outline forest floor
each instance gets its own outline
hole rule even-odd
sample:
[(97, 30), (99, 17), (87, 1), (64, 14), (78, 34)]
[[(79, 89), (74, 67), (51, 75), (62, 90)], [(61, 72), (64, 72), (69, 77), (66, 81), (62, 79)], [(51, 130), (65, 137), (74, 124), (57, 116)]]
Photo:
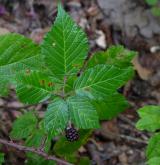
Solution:
[[(90, 0), (63, 0), (65, 8), (73, 18), (86, 32), (89, 38), (90, 48), (92, 52), (99, 50), (104, 50), (111, 45), (116, 44), (121, 44), (130, 49), (138, 52), (139, 56), (135, 58), (133, 62), (136, 72), (134, 79), (128, 82), (128, 83), (121, 92), (128, 100), (131, 106), (130, 108), (116, 118), (110, 121), (103, 121), (101, 129), (95, 131), (88, 143), (78, 151), (88, 155), (94, 164), (105, 165), (145, 165), (145, 148), (150, 135), (147, 133), (136, 130), (135, 124), (138, 119), (138, 116), (136, 111), (138, 108), (148, 104), (160, 105), (160, 51), (156, 51), (155, 47), (160, 48), (160, 23), (160, 19), (153, 16), (150, 12), (150, 8), (146, 5), (144, 0)], [(22, 0), (0, 0), (0, 35), (9, 32), (15, 32), (23, 34), (37, 42), (40, 43), (45, 33), (49, 30), (51, 25), (55, 18), (57, 12), (56, 1), (50, 0), (32, 0), (28, 1)], [(13, 120), (21, 113), (17, 110), (25, 107), (19, 102), (15, 95), (15, 91), (11, 89), (9, 96), (0, 98), (0, 136), (2, 137), (9, 138), (9, 133)], [(24, 154), (10, 152), (12, 153), (8, 155), (8, 159), (6, 165), (12, 165), (12, 162), (17, 165), (22, 165)], [(35, 107), (38, 110), (43, 109), (43, 104)]]

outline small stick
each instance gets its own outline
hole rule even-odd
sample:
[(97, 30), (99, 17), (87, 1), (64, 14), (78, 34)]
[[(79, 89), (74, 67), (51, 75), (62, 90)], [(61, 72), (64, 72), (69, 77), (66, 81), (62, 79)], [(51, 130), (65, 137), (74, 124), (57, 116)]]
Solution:
[(72, 165), (74, 164), (69, 163), (64, 160), (62, 160), (53, 155), (48, 155), (47, 153), (35, 148), (31, 147), (27, 147), (19, 144), (13, 143), (13, 142), (1, 139), (0, 140), (0, 144), (15, 148), (18, 150), (26, 152), (30, 152), (34, 153), (43, 157), (47, 160), (51, 160), (55, 161), (60, 164), (65, 165)]

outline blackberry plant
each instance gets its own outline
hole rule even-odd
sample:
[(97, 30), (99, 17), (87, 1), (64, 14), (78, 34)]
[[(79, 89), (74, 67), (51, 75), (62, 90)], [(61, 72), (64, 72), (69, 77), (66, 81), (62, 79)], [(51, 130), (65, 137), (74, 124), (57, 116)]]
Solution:
[[(89, 60), (88, 55), (89, 50), (88, 41), (86, 35), (81, 28), (77, 26), (68, 14), (67, 14), (59, 3), (57, 17), (50, 31), (46, 35), (40, 45), (38, 45), (29, 39), (19, 34), (12, 33), (0, 36), (0, 82), (5, 90), (9, 84), (15, 85), (17, 95), (20, 101), (25, 104), (36, 104), (44, 102), (48, 104), (47, 109), (43, 117), (35, 110), (31, 111), (27, 110), (13, 123), (13, 127), (10, 136), (13, 140), (24, 140), (24, 146), (0, 139), (0, 143), (6, 145), (25, 151), (27, 157), (26, 164), (37, 165), (61, 163), (59, 164), (70, 164), (63, 160), (64, 159), (72, 163), (77, 164), (81, 162), (89, 164), (89, 160), (85, 157), (81, 157), (81, 159), (77, 159), (79, 146), (85, 144), (92, 131), (92, 130), (100, 127), (99, 121), (111, 119), (124, 110), (128, 105), (126, 99), (116, 91), (125, 84), (128, 80), (132, 78), (134, 72), (131, 62), (136, 53), (128, 50), (121, 46), (113, 46), (104, 52), (96, 52)], [(53, 145), (53, 140), (56, 135), (60, 138)], [(63, 159), (55, 157), (58, 156)]]

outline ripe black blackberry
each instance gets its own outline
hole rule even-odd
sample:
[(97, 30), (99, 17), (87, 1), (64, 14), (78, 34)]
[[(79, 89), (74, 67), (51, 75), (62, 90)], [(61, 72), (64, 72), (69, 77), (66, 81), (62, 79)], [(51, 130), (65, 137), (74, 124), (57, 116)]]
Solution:
[(67, 127), (65, 131), (67, 140), (71, 142), (77, 141), (79, 139), (79, 135), (77, 130), (72, 126), (71, 127)]

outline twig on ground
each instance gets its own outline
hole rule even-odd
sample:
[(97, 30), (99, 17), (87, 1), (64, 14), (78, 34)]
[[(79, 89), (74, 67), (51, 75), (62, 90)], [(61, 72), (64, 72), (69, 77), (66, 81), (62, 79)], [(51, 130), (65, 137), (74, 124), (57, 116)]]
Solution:
[(135, 128), (135, 123), (133, 122), (129, 119), (123, 115), (119, 115), (118, 118), (127, 123), (133, 127)]
[(135, 142), (144, 144), (148, 144), (147, 141), (136, 138), (131, 136), (120, 134), (119, 137), (126, 140)]
[(96, 150), (96, 146), (95, 148), (94, 144), (90, 143), (89, 142), (86, 146), (88, 150), (91, 157), (92, 157), (93, 161), (95, 161), (97, 165), (104, 165), (104, 163), (101, 159), (100, 156)]
[(69, 163), (64, 160), (60, 159), (53, 155), (49, 155), (46, 153), (38, 149), (32, 147), (28, 147), (18, 144), (2, 139), (0, 139), (0, 144), (15, 148), (18, 150), (26, 152), (30, 152), (34, 153), (43, 157), (47, 160), (51, 160), (55, 161), (60, 164), (65, 165), (72, 165), (74, 164)]

